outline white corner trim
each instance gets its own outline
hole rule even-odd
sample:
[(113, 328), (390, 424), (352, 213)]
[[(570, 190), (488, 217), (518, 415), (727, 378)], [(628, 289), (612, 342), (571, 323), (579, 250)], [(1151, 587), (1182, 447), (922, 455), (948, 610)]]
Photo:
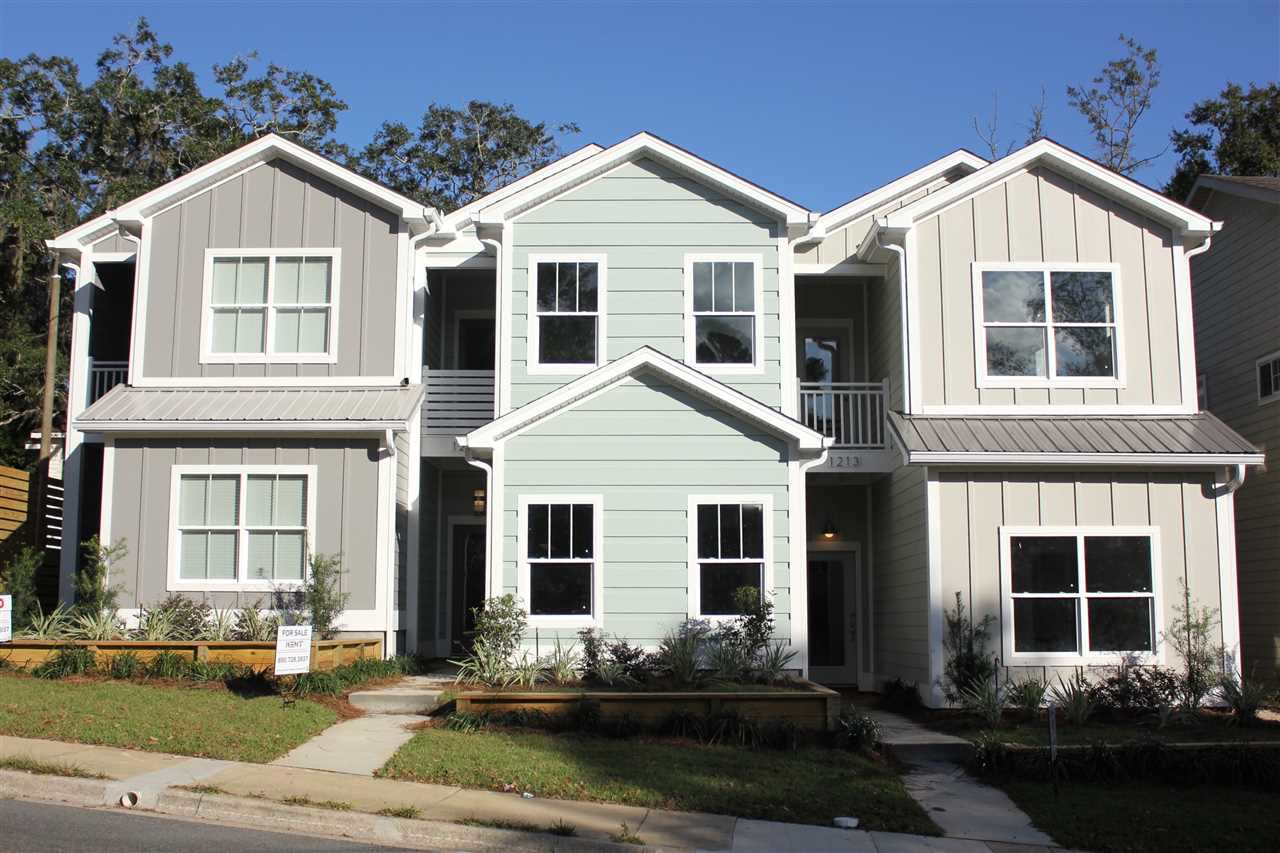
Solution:
[[(772, 599), (775, 589), (774, 554), (773, 497), (767, 494), (725, 493), (689, 494), (687, 515), (688, 579), (687, 607), (689, 619), (704, 619), (714, 622), (732, 619), (732, 616), (703, 614), (701, 608), (700, 560), (697, 551), (698, 540), (697, 511), (699, 504), (762, 504), (763, 526), (763, 573), (762, 582), (764, 595)], [(797, 567), (792, 566), (792, 606), (794, 611), (795, 601), (795, 572), (803, 572), (803, 566)], [(792, 626), (792, 640), (793, 644), (798, 633), (796, 625)], [(738, 562), (757, 562), (753, 559), (743, 558)], [(807, 641), (804, 648), (807, 653)]]
[[(529, 253), (526, 260), (526, 298), (527, 302), (526, 371), (529, 375), (574, 376), (588, 373), (604, 364), (607, 357), (607, 277), (607, 255), (603, 253)], [(537, 306), (537, 283), (536, 270), (539, 263), (595, 263), (597, 267), (597, 310), (593, 312), (555, 312), (539, 313)], [(596, 320), (596, 351), (594, 363), (580, 364), (541, 363), (539, 359), (540, 345), (540, 318), (544, 316), (594, 316)]]
[[(604, 577), (606, 564), (603, 546), (605, 525), (603, 498), (601, 494), (545, 494), (523, 493), (518, 496), (516, 521), (517, 555), (517, 596), (528, 617), (529, 628), (575, 628), (602, 627), (604, 623)], [(559, 615), (535, 615), (531, 613), (531, 564), (528, 556), (527, 525), (530, 506), (543, 504), (576, 504), (592, 506), (593, 522), (592, 592), (591, 613), (585, 616)]]
[(975, 171), (989, 165), (989, 161), (967, 150), (958, 149), (909, 173), (825, 213), (819, 218), (816, 227), (828, 233), (832, 233), (852, 221), (875, 210), (896, 199), (925, 187), (955, 168), (962, 167)]
[(1230, 665), (1236, 677), (1240, 678), (1244, 672), (1240, 633), (1239, 603), (1234, 492), (1225, 492), (1214, 499), (1215, 511), (1220, 601), (1219, 606), (1223, 647), (1227, 653)]
[(928, 694), (930, 707), (940, 708), (946, 704), (942, 691), (945, 651), (943, 647), (943, 636), (946, 601), (943, 589), (943, 576), (941, 487), (936, 472), (926, 468), (924, 472), (926, 479), (927, 543), (927, 560), (928, 582), (927, 589), (928, 615), (929, 677)]
[[(1000, 525), (998, 529), (1000, 552), (1001, 624), (1005, 666), (1115, 666), (1127, 661), (1151, 664), (1165, 663), (1164, 625), (1163, 568), (1160, 527), (1151, 525)], [(1093, 652), (1089, 650), (1088, 596), (1083, 581), (1085, 570), (1083, 538), (1090, 536), (1121, 536), (1148, 537), (1150, 541), (1152, 591), (1149, 596), (1152, 600), (1152, 622), (1153, 652)], [(1078, 593), (1059, 594), (1077, 602), (1079, 652), (1015, 652), (1012, 601), (1010, 544), (1012, 537), (1041, 537), (1058, 536), (1077, 538), (1077, 570), (1081, 579)], [(1103, 593), (1112, 596), (1142, 598), (1147, 594)]]
[[(683, 283), (685, 363), (709, 375), (755, 375), (764, 373), (764, 309), (763, 255), (757, 253), (685, 253), (683, 261)], [(693, 267), (695, 263), (751, 263), (753, 267), (753, 310), (749, 312), (695, 312), (693, 304)], [(702, 363), (697, 361), (696, 319), (700, 314), (750, 316), (753, 322), (752, 362), (740, 364)], [(785, 251), (785, 245), (780, 251), (780, 260)], [(790, 332), (794, 337), (794, 327)]]

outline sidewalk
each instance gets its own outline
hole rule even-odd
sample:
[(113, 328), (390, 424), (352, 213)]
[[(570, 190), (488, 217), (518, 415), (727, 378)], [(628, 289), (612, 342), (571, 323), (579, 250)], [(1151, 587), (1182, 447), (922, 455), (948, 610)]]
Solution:
[[(138, 797), (137, 807), (183, 817), (428, 849), (443, 847), (504, 850), (642, 850), (634, 845), (616, 845), (610, 840), (624, 822), (651, 849), (722, 851), (856, 851), (860, 853), (1027, 853), (1051, 848), (840, 829), (596, 803), (522, 798), (518, 795), (375, 778), (371, 776), (285, 766), (240, 763), (50, 741), (0, 736), (0, 758), (24, 757), (107, 775), (110, 781), (76, 779), (0, 770), (0, 796), (61, 802), (90, 807), (117, 807), (121, 797), (133, 791)], [(543, 834), (559, 822), (575, 827), (574, 838)], [(418, 820), (381, 815), (378, 811), (417, 809)], [(530, 829), (528, 833), (487, 828), (496, 825)], [(460, 826), (462, 821), (481, 822), (482, 826)], [(174, 786), (197, 786), (190, 791)]]

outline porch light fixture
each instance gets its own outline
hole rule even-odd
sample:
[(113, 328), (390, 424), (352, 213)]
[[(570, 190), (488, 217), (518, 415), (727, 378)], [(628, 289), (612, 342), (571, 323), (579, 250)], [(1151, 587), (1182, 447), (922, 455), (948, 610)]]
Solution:
[(486, 496), (484, 488), (478, 488), (473, 491), (473, 511), (477, 514), (484, 514), (486, 505)]
[(825, 524), (822, 533), (822, 537), (827, 540), (834, 540), (838, 535), (838, 531), (834, 526), (830, 519), (828, 519)]

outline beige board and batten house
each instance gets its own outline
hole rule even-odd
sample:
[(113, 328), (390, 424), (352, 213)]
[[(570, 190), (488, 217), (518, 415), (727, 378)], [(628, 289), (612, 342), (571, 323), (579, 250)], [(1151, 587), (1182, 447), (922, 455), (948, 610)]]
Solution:
[(1203, 175), (1195, 182), (1188, 205), (1226, 224), (1210, 252), (1192, 260), (1192, 277), (1201, 404), (1266, 453), (1266, 467), (1252, 470), (1236, 497), (1236, 541), (1241, 610), (1241, 642), (1246, 670), (1268, 675), (1280, 670), (1280, 177)]
[(941, 703), (943, 611), (956, 597), (997, 624), (992, 647), (1007, 678), (1113, 666), (1126, 659), (1176, 665), (1162, 635), (1184, 593), (1221, 612), (1219, 639), (1239, 665), (1234, 499), (1243, 467), (1263, 462), (1254, 446), (1197, 406), (1189, 262), (1221, 225), (1046, 139), (994, 162), (958, 150), (825, 213), (815, 212), (653, 135), (642, 132), (611, 146), (587, 145), (451, 213), (424, 208), (277, 137), (266, 137), (51, 242), (77, 269), (67, 466), (70, 495), (62, 579), (69, 597), (77, 541), (95, 533), (128, 541), (130, 553), (112, 570), (130, 614), (171, 592), (234, 607), (300, 582), (312, 553), (342, 553), (349, 604), (342, 628), (383, 633), (388, 649), (444, 656), (467, 644), (472, 610), (490, 596), (513, 593), (529, 613), (528, 648), (540, 653), (590, 627), (651, 647), (687, 619), (732, 619), (737, 588), (752, 587), (775, 602), (777, 638), (795, 651), (794, 666), (816, 681), (874, 689), (895, 678), (918, 685), (929, 704)]

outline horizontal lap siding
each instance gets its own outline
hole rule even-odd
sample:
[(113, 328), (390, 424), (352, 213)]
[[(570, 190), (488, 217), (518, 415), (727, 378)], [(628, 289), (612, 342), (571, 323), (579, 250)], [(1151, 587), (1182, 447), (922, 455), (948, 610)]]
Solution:
[[(505, 445), (502, 561), (504, 592), (516, 592), (518, 509), (521, 494), (601, 494), (603, 505), (604, 632), (652, 646), (687, 617), (688, 498), (692, 494), (765, 494), (773, 497), (772, 537), (777, 633), (790, 637), (789, 510), (787, 451), (780, 440), (760, 434), (758, 429), (727, 416), (684, 392), (642, 375), (510, 439)], [(539, 630), (539, 643), (555, 638), (557, 631)]]
[[(1171, 231), (1045, 168), (1036, 168), (961, 202), (918, 225), (917, 267), (912, 283), (920, 303), (923, 399), (926, 405), (1081, 405), (1085, 404), (1174, 405), (1180, 404), (1179, 358)], [(972, 268), (974, 262), (1026, 261), (1103, 262), (1120, 264), (1120, 301), (1123, 325), (1119, 332), (1124, 352), (1126, 381), (1122, 389), (1038, 389), (978, 388), (976, 376)]]
[[(342, 556), (342, 589), (351, 594), (348, 609), (374, 609), (375, 603), (376, 529), (378, 445), (375, 440), (262, 440), (172, 439), (119, 439), (115, 445), (114, 481), (107, 484), (111, 497), (110, 540), (125, 540), (129, 553), (112, 568), (111, 582), (121, 586), (120, 607), (150, 606), (167, 596), (169, 541), (175, 530), (169, 516), (173, 465), (317, 465), (317, 494), (308, 497), (315, 504), (316, 536), (313, 552)], [(194, 593), (188, 596), (207, 600), (217, 607), (242, 607), (261, 599), (269, 607), (270, 593)]]
[[(288, 163), (274, 161), (256, 167), (156, 215), (151, 224), (143, 372), (148, 378), (300, 376), (391, 376), (394, 371), (394, 332), (399, 312), (396, 302), (398, 251), (398, 217)], [(341, 248), (338, 295), (337, 362), (333, 364), (230, 365), (200, 363), (200, 333), (204, 315), (203, 286), (206, 248), (332, 248)]]
[[(1007, 591), (1001, 588), (1000, 527), (1005, 526), (1153, 526), (1159, 529), (1161, 604), (1164, 627), (1169, 625), (1185, 584), (1195, 604), (1219, 610), (1221, 601), (1217, 532), (1217, 504), (1205, 491), (1214, 484), (1210, 475), (1183, 473), (1014, 474), (994, 472), (938, 473), (941, 526), (942, 599), (945, 607), (952, 608), (958, 591), (977, 622), (988, 614), (996, 620), (991, 633), (991, 650), (1004, 660), (1011, 650), (1003, 648), (1002, 601)], [(1009, 673), (1016, 678), (1026, 672), (1055, 680), (1058, 673), (1068, 678), (1075, 667), (1012, 666)], [(1165, 665), (1176, 666), (1180, 663), (1168, 656)]]
[(760, 254), (763, 262), (763, 327), (760, 336), (765, 369), (762, 374), (724, 377), (726, 382), (771, 406), (781, 406), (780, 308), (776, 222), (767, 216), (647, 160), (623, 165), (600, 178), (520, 217), (514, 225), (512, 267), (512, 405), (516, 408), (564, 384), (573, 376), (528, 375), (528, 254), (584, 253), (607, 256), (607, 325), (606, 358), (612, 361), (646, 345), (680, 361), (685, 360), (683, 256), (688, 253)]
[(1280, 508), (1280, 402), (1258, 405), (1256, 360), (1280, 348), (1280, 238), (1280, 206), (1217, 193), (1203, 211), (1226, 226), (1214, 237), (1211, 250), (1191, 260), (1198, 364), (1208, 383), (1208, 408), (1267, 454), (1266, 470), (1251, 469), (1243, 487), (1235, 495), (1242, 652), (1246, 672), (1256, 666), (1259, 671), (1280, 670)]

